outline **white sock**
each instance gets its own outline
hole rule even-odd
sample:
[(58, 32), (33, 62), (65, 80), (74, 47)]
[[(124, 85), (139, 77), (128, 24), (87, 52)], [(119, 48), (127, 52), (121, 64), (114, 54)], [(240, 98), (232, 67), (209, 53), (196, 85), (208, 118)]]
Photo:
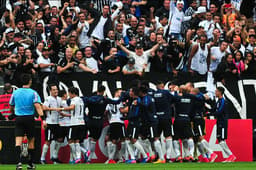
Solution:
[(134, 150), (129, 140), (127, 140), (125, 141), (127, 149), (130, 155), (131, 159), (135, 159), (135, 155)]
[(150, 139), (146, 139), (144, 140), (140, 140), (142, 141), (141, 145), (142, 144), (144, 149), (147, 154), (148, 152), (150, 156), (154, 155), (151, 144), (152, 143), (148, 140)]
[(191, 154), (189, 152), (188, 139), (186, 139), (182, 140), (184, 155), (184, 157), (187, 157)]
[(83, 143), (83, 147), (88, 151), (90, 146), (89, 147), (90, 143), (89, 142), (89, 138), (85, 139), (84, 139)]
[(76, 159), (81, 159), (81, 153), (80, 144), (79, 143), (75, 143), (75, 147)]
[(71, 157), (73, 158), (72, 162), (75, 158), (76, 160), (76, 151), (75, 144), (73, 143), (71, 143), (69, 144), (70, 148), (70, 153), (72, 156)]
[(212, 154), (213, 152), (209, 145), (209, 144), (204, 138), (201, 142), (206, 150), (208, 152), (206, 153)]
[(96, 142), (91, 140), (90, 143), (90, 151), (91, 151), (90, 155), (88, 159), (90, 161), (92, 157), (95, 153), (95, 150)]
[(57, 140), (55, 143), (55, 148), (53, 156), (53, 158), (58, 159), (58, 155), (60, 147), (61, 147), (62, 143), (58, 142)]
[(226, 143), (226, 141), (222, 141), (219, 143), (222, 148), (227, 155), (229, 156), (233, 154)]
[(54, 153), (56, 153), (56, 148), (55, 150), (56, 142), (55, 140), (52, 140), (50, 146), (50, 158), (54, 158)]
[(114, 158), (116, 151), (116, 144), (112, 143), (111, 146), (111, 152), (109, 156), (109, 159), (114, 159)]
[(207, 154), (206, 156), (204, 145), (203, 146), (202, 142), (198, 142), (197, 145), (198, 145), (198, 149), (201, 154), (204, 158), (207, 158)]
[(41, 160), (45, 160), (46, 155), (49, 147), (46, 143), (45, 145), (44, 143), (41, 155)]
[(173, 147), (176, 154), (176, 158), (177, 157), (181, 156), (180, 149), (180, 144), (178, 140), (174, 140), (173, 143)]
[(82, 154), (86, 154), (87, 152), (87, 150), (85, 148), (83, 143), (80, 143), (80, 149), (82, 153)]
[(190, 156), (194, 157), (194, 152), (195, 148), (194, 147), (194, 143), (193, 139), (188, 139), (188, 144)]
[(166, 158), (169, 159), (171, 158), (171, 154), (173, 146), (173, 142), (171, 138), (167, 139), (166, 140)]
[(120, 153), (121, 157), (122, 157), (126, 160), (128, 160), (128, 156), (127, 147), (125, 142), (121, 142), (121, 146)]
[(133, 144), (135, 147), (136, 148), (140, 151), (141, 155), (142, 153), (143, 158), (147, 158), (147, 155), (139, 141), (138, 140)]
[(159, 140), (155, 140), (154, 142), (154, 146), (156, 151), (158, 154), (160, 160), (164, 160), (164, 155), (162, 150), (161, 143)]
[(107, 142), (107, 149), (108, 157), (109, 161), (111, 158), (110, 158), (112, 146), (112, 142), (110, 141)]

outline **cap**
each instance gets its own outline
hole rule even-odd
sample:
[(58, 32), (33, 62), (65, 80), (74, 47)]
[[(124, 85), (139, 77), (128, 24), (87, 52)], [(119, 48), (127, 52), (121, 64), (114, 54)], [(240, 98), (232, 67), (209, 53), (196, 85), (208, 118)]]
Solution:
[(14, 29), (10, 27), (6, 29), (5, 32), (7, 34), (15, 31), (14, 30)]
[(48, 46), (44, 46), (43, 49), (43, 51), (49, 51), (50, 50)]
[(202, 6), (198, 7), (197, 11), (195, 13), (197, 14), (206, 13), (206, 7)]
[(131, 64), (135, 64), (135, 59), (133, 58), (129, 58), (128, 62), (126, 63)]
[(138, 49), (144, 48), (143, 47), (141, 43), (137, 43), (135, 48)]

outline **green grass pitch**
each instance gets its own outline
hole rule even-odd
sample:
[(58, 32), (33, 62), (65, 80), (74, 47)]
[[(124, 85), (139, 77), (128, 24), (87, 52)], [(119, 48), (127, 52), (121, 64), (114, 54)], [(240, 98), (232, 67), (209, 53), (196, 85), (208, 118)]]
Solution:
[[(45, 165), (38, 165), (36, 166), (36, 170), (256, 170), (256, 162), (236, 162), (234, 163), (179, 163), (157, 164), (153, 164), (149, 163), (145, 164), (130, 164), (132, 165), (124, 164), (92, 164), (88, 165), (86, 164), (81, 164), (71, 165), (65, 164), (51, 165), (53, 164)], [(15, 170), (16, 166), (14, 165), (0, 165), (0, 170)], [(27, 170), (26, 165), (23, 165), (23, 170)]]

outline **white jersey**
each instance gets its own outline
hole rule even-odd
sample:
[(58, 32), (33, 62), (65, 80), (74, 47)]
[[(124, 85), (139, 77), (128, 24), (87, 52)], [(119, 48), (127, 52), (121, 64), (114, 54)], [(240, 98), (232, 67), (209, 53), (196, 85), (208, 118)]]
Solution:
[(75, 109), (70, 112), (71, 116), (70, 126), (80, 125), (84, 125), (85, 124), (84, 117), (84, 104), (83, 100), (79, 97), (78, 96), (71, 99), (71, 105), (75, 105)]
[[(66, 127), (70, 125), (70, 117), (64, 117), (60, 115), (59, 116), (59, 125), (61, 126), (65, 126)], [(59, 107), (64, 108), (68, 107), (67, 101), (66, 100), (62, 100), (61, 102), (61, 106)], [(70, 112), (68, 111), (60, 111), (65, 114), (70, 114)]]
[(193, 57), (191, 63), (191, 69), (197, 72), (202, 75), (206, 74), (208, 70), (207, 69), (207, 64), (208, 48), (206, 43), (205, 46), (204, 51), (201, 47), (199, 42), (198, 44), (198, 49), (194, 56)]
[[(61, 104), (61, 98), (59, 97), (48, 96), (45, 101), (43, 105), (48, 107), (51, 108), (60, 108)], [(46, 123), (49, 124), (58, 124), (59, 122), (58, 123), (59, 117), (59, 112), (55, 111), (46, 111)]]
[(217, 67), (221, 61), (224, 56), (225, 56), (226, 52), (224, 51), (225, 52), (220, 51), (220, 47), (212, 47), (211, 50), (211, 56), (213, 56), (217, 59), (215, 60), (211, 60), (210, 66), (209, 70), (214, 72), (215, 70), (216, 72)]
[[(120, 108), (124, 107), (123, 106), (122, 102), (118, 104), (108, 104), (106, 108), (107, 111), (109, 111), (110, 115), (109, 123), (111, 124), (112, 123), (124, 123), (124, 121), (120, 119), (123, 117), (123, 116), (121, 112), (120, 113)], [(114, 100), (118, 100), (118, 98), (114, 98)]]

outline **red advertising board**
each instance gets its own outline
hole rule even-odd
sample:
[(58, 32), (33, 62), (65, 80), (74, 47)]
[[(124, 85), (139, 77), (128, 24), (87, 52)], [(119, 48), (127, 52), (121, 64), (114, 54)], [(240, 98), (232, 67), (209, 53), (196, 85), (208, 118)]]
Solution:
[[(239, 119), (231, 119), (228, 123), (228, 136), (227, 143), (233, 153), (237, 158), (236, 161), (239, 161), (248, 162), (253, 160), (253, 154), (252, 125), (252, 120), (250, 119), (243, 120)], [(206, 120), (206, 135), (205, 137), (208, 142), (209, 140), (209, 144), (213, 151), (218, 154), (218, 159), (217, 157), (216, 162), (220, 162), (224, 160), (227, 156), (222, 152), (221, 148), (218, 144), (218, 142), (216, 138), (216, 120)], [(96, 156), (93, 162), (104, 162), (107, 160), (106, 149), (106, 145), (105, 138), (108, 126), (106, 126), (103, 130), (103, 132), (96, 146)], [(59, 154), (59, 159), (64, 162), (68, 162), (69, 160), (69, 147), (67, 146), (62, 148), (61, 147)], [(43, 145), (45, 137), (44, 139), (44, 133), (42, 130), (42, 145)], [(47, 162), (50, 162), (49, 157), (49, 152), (47, 155)]]

